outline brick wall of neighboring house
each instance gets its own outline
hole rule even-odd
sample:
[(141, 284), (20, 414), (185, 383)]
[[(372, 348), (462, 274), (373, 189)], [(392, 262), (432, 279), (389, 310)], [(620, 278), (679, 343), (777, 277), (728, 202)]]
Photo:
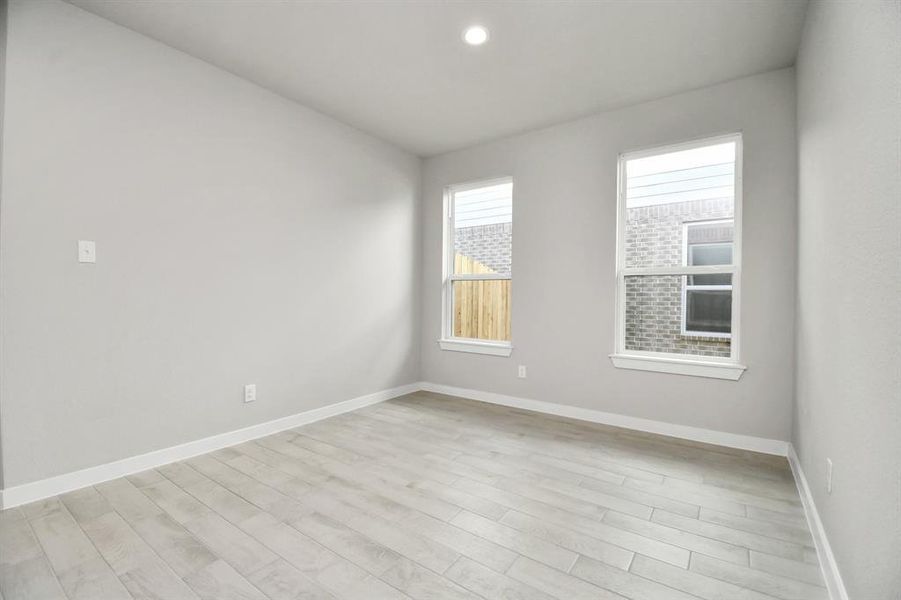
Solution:
[(481, 263), (499, 274), (511, 274), (512, 258), (512, 223), (502, 223), (456, 229), (454, 238), (456, 254), (461, 254)]
[[(688, 336), (681, 334), (682, 312), (682, 276), (642, 276), (627, 278), (626, 289), (625, 341), (627, 350), (667, 352), (726, 357), (730, 356), (730, 343), (728, 339)], [(665, 204), (628, 209), (626, 236), (626, 267), (679, 266), (683, 265), (683, 224), (687, 222), (732, 218), (732, 200), (719, 199)]]

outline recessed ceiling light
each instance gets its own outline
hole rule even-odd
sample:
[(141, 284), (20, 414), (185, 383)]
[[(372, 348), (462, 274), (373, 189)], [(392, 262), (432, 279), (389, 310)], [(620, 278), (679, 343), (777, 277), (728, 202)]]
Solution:
[(484, 27), (476, 25), (468, 28), (464, 31), (463, 38), (467, 44), (477, 46), (484, 43), (488, 40), (489, 34), (488, 30)]

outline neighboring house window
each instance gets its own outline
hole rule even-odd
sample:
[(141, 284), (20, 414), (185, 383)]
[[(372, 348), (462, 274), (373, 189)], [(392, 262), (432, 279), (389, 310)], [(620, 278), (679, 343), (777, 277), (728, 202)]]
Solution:
[(738, 134), (621, 155), (619, 162), (616, 345), (614, 364), (622, 367), (737, 379), (745, 367), (738, 366), (741, 214), (741, 138)]
[(446, 190), (445, 201), (443, 309), (442, 336), (440, 343), (441, 349), (509, 356), (512, 350), (511, 338), (512, 236), (512, 179), (505, 179), (451, 186)]
[[(725, 339), (731, 337), (732, 287), (731, 274), (696, 274), (683, 276), (682, 315), (682, 335)], [(689, 266), (732, 265), (734, 224), (729, 220), (685, 223), (683, 232), (684, 256), (683, 264)]]

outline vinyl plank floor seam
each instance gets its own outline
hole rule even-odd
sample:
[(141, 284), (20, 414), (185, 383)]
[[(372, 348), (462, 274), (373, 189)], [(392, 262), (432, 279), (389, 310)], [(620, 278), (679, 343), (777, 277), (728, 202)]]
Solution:
[[(93, 549), (95, 556), (66, 570), (64, 573), (60, 573), (51, 560), (50, 564), (51, 568), (58, 581), (59, 581), (66, 596), (72, 600), (83, 596), (76, 593), (70, 592), (62, 578), (65, 574), (89, 561), (101, 561), (108, 571), (104, 571), (104, 574), (112, 575), (121, 587), (121, 592), (125, 592), (130, 596), (118, 575), (97, 547), (93, 540), (83, 529), (77, 519), (71, 513), (65, 503), (59, 500), (59, 510), (66, 514), (80, 533)], [(33, 528), (33, 524), (29, 518), (29, 524), (32, 528), (32, 532), (36, 534)], [(38, 535), (38, 543), (42, 543)], [(120, 598), (125, 596), (116, 596)], [(104, 568), (101, 565), (101, 570)], [(116, 593), (120, 593), (118, 590)]]
[[(192, 538), (199, 544), (205, 547), (211, 552), (216, 553), (205, 544), (203, 540), (197, 537), (196, 534), (186, 527), (183, 523), (176, 519), (163, 507), (158, 505), (155, 500), (147, 495), (143, 488), (135, 488), (141, 493), (151, 502), (157, 505), (164, 514), (169, 515), (178, 526), (182, 528), (185, 533)], [(203, 597), (195, 588), (198, 586), (197, 579), (198, 574), (202, 572), (215, 563), (215, 562), (202, 567), (191, 573), (184, 576), (180, 576), (185, 583), (200, 596)], [(251, 582), (247, 579), (246, 575), (235, 570), (234, 575), (238, 577), (235, 581), (239, 581), (259, 591), (259, 593), (265, 597), (264, 593)], [(189, 494), (182, 488), (163, 475), (163, 480), (170, 482), (186, 494)], [(255, 571), (270, 563), (265, 563), (256, 568), (250, 570), (248, 573)], [(227, 563), (229, 562), (220, 556), (217, 556), (217, 560)], [(166, 562), (164, 558), (162, 562)]]
[[(761, 544), (771, 544), (770, 549), (780, 547), (785, 548), (787, 553), (802, 556), (805, 549), (814, 549), (811, 546), (768, 536), (755, 532), (750, 532), (740, 529), (729, 528), (716, 523), (695, 519), (699, 526), (710, 525), (724, 528), (714, 530), (722, 532), (719, 537), (712, 534), (699, 533), (683, 529), (677, 525), (661, 523), (669, 527), (715, 541), (724, 542), (722, 535), (728, 533), (739, 537), (735, 539), (745, 538), (745, 541), (726, 542), (743, 548), (747, 550), (784, 558), (790, 558), (777, 552), (760, 549)], [(652, 516), (651, 522), (656, 522), (652, 519), (656, 511)], [(758, 540), (753, 542), (747, 540)]]
[[(41, 549), (42, 553), (40, 560), (46, 564), (47, 571), (52, 577), (62, 597), (69, 598), (69, 596), (63, 587), (58, 575), (52, 564), (47, 557), (46, 552), (40, 539), (37, 535), (31, 523), (31, 519), (26, 516), (23, 516), (24, 522), (36, 544)], [(15, 511), (19, 509), (11, 509)]]
[[(158, 554), (157, 550), (148, 544), (121, 515), (112, 508), (109, 514), (113, 514), (117, 516), (129, 530), (132, 534), (142, 541), (145, 546), (147, 551), (151, 553), (153, 558), (170, 571), (172, 576), (176, 578), (186, 586), (188, 586), (187, 582), (170, 567), (163, 557)], [(117, 570), (110, 564), (111, 567), (120, 580), (123, 580), (123, 576), (127, 576), (133, 571), (140, 568), (139, 566), (128, 570), (121, 574), (116, 572)], [(97, 547), (97, 543), (88, 531), (84, 531), (93, 544)], [(98, 547), (98, 552), (106, 559), (105, 553)], [(126, 581), (122, 582), (128, 588)], [(82, 523), (77, 523), (83, 528)]]

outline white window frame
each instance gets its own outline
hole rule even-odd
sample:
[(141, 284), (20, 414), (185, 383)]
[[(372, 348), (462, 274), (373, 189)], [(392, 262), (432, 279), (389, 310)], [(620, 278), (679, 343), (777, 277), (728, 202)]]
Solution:
[[(681, 286), (681, 315), (680, 332), (683, 337), (702, 338), (733, 339), (732, 333), (691, 331), (687, 329), (687, 296), (689, 291), (732, 291), (734, 296), (734, 285), (688, 285), (687, 278), (683, 278)], [(706, 225), (732, 223), (734, 229), (734, 219), (730, 218), (699, 221), (689, 221), (683, 223), (682, 242), (682, 264), (687, 266), (689, 262), (688, 230), (693, 227)], [(699, 244), (693, 244), (693, 246), (734, 246), (733, 242), (707, 242)]]
[[(457, 281), (512, 280), (512, 264), (510, 275), (483, 274), (454, 274), (454, 258), (455, 254), (454, 239), (455, 230), (454, 223), (454, 197), (456, 193), (513, 182), (513, 178), (508, 176), (452, 185), (445, 188), (444, 198), (443, 253), (442, 288), (442, 330), (441, 337), (438, 341), (439, 347), (443, 350), (465, 352), (505, 357), (510, 357), (513, 349), (512, 341), (498, 341), (456, 337), (453, 334), (453, 283)], [(512, 337), (512, 317), (511, 313), (511, 339)]]
[[(610, 357), (615, 367), (721, 379), (738, 380), (746, 368), (740, 361), (741, 270), (742, 258), (742, 177), (743, 160), (742, 137), (740, 133), (732, 133), (622, 153), (618, 156), (617, 173), (617, 226), (615, 328), (614, 352)], [(629, 160), (714, 145), (733, 142), (735, 146), (733, 232), (733, 265), (663, 267), (625, 267), (625, 241), (627, 220), (626, 193), (627, 180), (625, 166)], [(632, 350), (625, 350), (625, 285), (626, 277), (640, 275), (690, 275), (695, 274), (732, 274), (732, 313), (730, 357), (714, 357)]]

